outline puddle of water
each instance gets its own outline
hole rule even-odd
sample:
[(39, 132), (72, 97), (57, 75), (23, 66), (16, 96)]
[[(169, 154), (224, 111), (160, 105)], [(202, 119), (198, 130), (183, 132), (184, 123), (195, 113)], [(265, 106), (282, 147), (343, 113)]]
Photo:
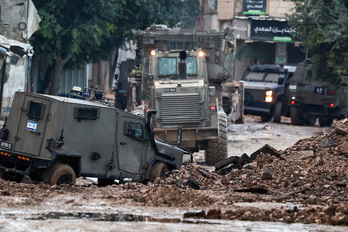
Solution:
[(85, 219), (93, 221), (114, 221), (137, 222), (147, 222), (152, 220), (152, 217), (148, 216), (140, 215), (129, 214), (111, 213), (103, 213), (81, 212), (49, 212), (47, 213), (38, 214), (30, 215), (32, 216), (26, 218), (26, 220), (48, 220), (52, 219), (69, 220), (80, 220)]
[(295, 231), (312, 232), (345, 232), (348, 227), (331, 226), (311, 224), (288, 224), (277, 222), (242, 221), (199, 219), (167, 218), (155, 218), (150, 216), (116, 213), (75, 212), (58, 212), (36, 213), (31, 213), (24, 216), (25, 220), (21, 220), (20, 214), (13, 213), (0, 213), (0, 231), (21, 231), (25, 228), (30, 231), (72, 231), (96, 231), (101, 229), (105, 231), (147, 231), (151, 232), (156, 231), (199, 231), (203, 232), (208, 231), (242, 231), (265, 232), (276, 232), (280, 231), (291, 232)]

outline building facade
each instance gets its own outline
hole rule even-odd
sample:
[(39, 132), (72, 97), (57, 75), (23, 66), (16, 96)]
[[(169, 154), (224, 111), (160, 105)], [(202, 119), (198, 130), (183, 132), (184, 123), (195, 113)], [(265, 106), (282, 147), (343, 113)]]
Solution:
[(227, 57), (229, 63), (225, 65), (233, 79), (240, 80), (247, 66), (255, 64), (297, 64), (305, 59), (305, 54), (301, 51), (300, 41), (294, 40), (293, 36), (296, 32), (287, 24), (286, 15), (292, 13), (294, 5), (290, 0), (219, 0), (217, 9), (218, 15), (218, 19), (220, 23), (220, 29), (226, 32), (226, 39), (228, 44)]
[[(2, 118), (8, 115), (14, 95), (16, 91), (27, 91), (29, 87), (30, 89), (29, 78), (32, 51), (28, 52), (19, 51), (26, 47), (30, 48), (29, 40), (32, 35), (38, 28), (40, 20), (38, 16), (34, 5), (31, 0), (2, 0), (0, 4), (0, 35), (9, 40), (11, 45), (2, 63), (1, 70), (0, 103), (1, 107), (1, 116)], [(18, 51), (10, 51), (15, 48), (16, 47)]]

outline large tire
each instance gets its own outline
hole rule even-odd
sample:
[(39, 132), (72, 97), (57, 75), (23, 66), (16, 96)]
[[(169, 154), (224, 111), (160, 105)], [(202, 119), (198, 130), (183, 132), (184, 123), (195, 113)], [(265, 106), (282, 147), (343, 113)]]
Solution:
[(151, 168), (150, 176), (149, 177), (149, 181), (151, 182), (155, 181), (156, 178), (161, 176), (163, 174), (169, 171), (169, 169), (167, 165), (165, 163), (161, 162), (157, 162), (153, 164)]
[(24, 176), (25, 175), (20, 175), (4, 172), (6, 171), (0, 170), (0, 178), (5, 179), (3, 180), (13, 181), (19, 183), (23, 180)]
[(43, 178), (45, 182), (51, 185), (60, 185), (64, 184), (71, 185), (75, 185), (76, 181), (76, 175), (73, 169), (68, 165), (60, 163), (57, 163), (52, 167), (45, 172)]
[(275, 103), (274, 109), (273, 122), (277, 123), (281, 123), (281, 119), (282, 107), (282, 103), (279, 101)]
[(303, 116), (299, 114), (299, 111), (298, 107), (291, 107), (290, 116), (292, 125), (296, 125), (303, 126), (304, 124), (304, 120)]
[(218, 115), (218, 120), (219, 138), (216, 140), (211, 140), (207, 142), (207, 147), (205, 151), (205, 161), (207, 165), (214, 165), (218, 162), (226, 158), (227, 158), (228, 154), (227, 145), (227, 117), (224, 111), (219, 110)]
[(262, 122), (269, 122), (272, 118), (272, 116), (270, 115), (263, 115), (261, 116), (260, 117)]
[(305, 120), (305, 125), (312, 126), (314, 126), (316, 122), (317, 119), (316, 116), (312, 115), (308, 115)]
[(322, 127), (331, 127), (333, 123), (333, 118), (328, 118), (330, 117), (321, 116), (323, 117), (319, 117), (319, 125)]

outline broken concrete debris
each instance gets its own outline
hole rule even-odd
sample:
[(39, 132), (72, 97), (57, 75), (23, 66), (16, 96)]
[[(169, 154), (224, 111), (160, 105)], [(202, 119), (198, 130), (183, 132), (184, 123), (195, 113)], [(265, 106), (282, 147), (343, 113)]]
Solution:
[[(25, 207), (36, 207), (40, 205), (50, 205), (54, 202), (62, 202), (72, 208), (83, 209), (85, 203), (92, 202), (96, 205), (121, 206), (144, 207), (142, 208), (162, 207), (166, 210), (181, 208), (188, 209), (182, 216), (188, 220), (195, 218), (238, 220), (266, 221), (292, 223), (312, 223), (348, 226), (348, 134), (344, 134), (339, 130), (334, 130), (328, 134), (303, 139), (283, 151), (279, 151), (268, 145), (261, 148), (249, 157), (246, 153), (239, 157), (230, 157), (215, 166), (215, 171), (210, 171), (209, 167), (195, 163), (187, 163), (180, 170), (172, 171), (148, 184), (138, 183), (128, 183), (110, 185), (102, 188), (90, 183), (73, 186), (58, 186), (54, 187), (39, 183), (32, 183), (28, 177), (26, 182), (20, 184), (0, 179), (0, 207), (5, 208), (10, 206), (14, 209)], [(334, 126), (348, 132), (348, 120), (336, 121)], [(327, 141), (329, 146), (324, 146), (322, 141)], [(239, 204), (251, 204), (243, 207)], [(176, 218), (174, 222), (181, 222)], [(12, 201), (17, 198), (21, 201)], [(265, 208), (259, 206), (263, 204)], [(337, 141), (333, 143), (328, 141)]]

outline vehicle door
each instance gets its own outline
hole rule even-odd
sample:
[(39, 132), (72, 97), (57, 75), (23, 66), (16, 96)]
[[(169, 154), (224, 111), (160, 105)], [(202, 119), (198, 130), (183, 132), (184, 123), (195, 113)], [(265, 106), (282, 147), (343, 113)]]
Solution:
[(50, 107), (50, 100), (44, 99), (34, 96), (26, 95), (24, 101), (20, 111), (20, 118), (18, 127), (16, 132), (14, 136), (15, 140), (13, 147), (14, 150), (31, 154), (32, 155), (39, 155), (41, 148), (46, 145), (43, 140), (49, 113)]
[(144, 167), (146, 155), (147, 146), (145, 142), (146, 139), (144, 119), (137, 116), (130, 115), (120, 115), (118, 120), (117, 141), (118, 152), (119, 164), (120, 170), (127, 173), (136, 174), (142, 174)]

